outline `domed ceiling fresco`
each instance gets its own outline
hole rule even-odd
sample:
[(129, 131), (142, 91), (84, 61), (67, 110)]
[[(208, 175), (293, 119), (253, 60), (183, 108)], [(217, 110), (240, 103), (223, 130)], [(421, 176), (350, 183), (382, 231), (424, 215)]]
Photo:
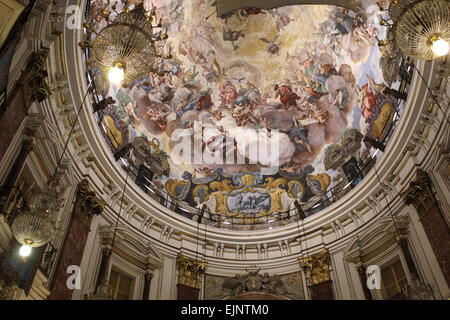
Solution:
[[(223, 17), (217, 17), (214, 0), (144, 0), (144, 6), (148, 11), (153, 7), (169, 37), (162, 51), (171, 53), (171, 57), (160, 61), (158, 67), (163, 73), (149, 75), (125, 86), (110, 84), (98, 73), (95, 83), (99, 99), (112, 97), (113, 103), (98, 113), (100, 128), (115, 155), (128, 155), (139, 183), (164, 197), (178, 199), (180, 208), (192, 208), (176, 211), (190, 216), (204, 206), (207, 218), (218, 226), (232, 223), (248, 229), (290, 216), (289, 211), (294, 212), (296, 199), (309, 216), (340, 196), (333, 189), (357, 185), (369, 169), (363, 166), (370, 158), (369, 150), (363, 140), (385, 141), (399, 112), (396, 98), (386, 93), (385, 87), (398, 85), (392, 79), (386, 80), (379, 62), (384, 58), (376, 40), (385, 32), (379, 24), (375, 1), (363, 1), (358, 12), (327, 5), (300, 5), (283, 7), (267, 11), (253, 8), (240, 10)], [(99, 12), (111, 3), (98, 0), (90, 2), (89, 15), (98, 30), (104, 23)], [(116, 11), (122, 10), (119, 2)], [(130, 1), (138, 5), (142, 1)]]

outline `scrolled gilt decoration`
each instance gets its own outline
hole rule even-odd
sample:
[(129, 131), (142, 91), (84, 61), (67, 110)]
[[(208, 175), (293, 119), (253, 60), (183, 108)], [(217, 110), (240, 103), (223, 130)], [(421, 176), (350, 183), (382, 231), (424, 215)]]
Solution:
[(184, 285), (192, 288), (199, 289), (201, 288), (201, 274), (206, 270), (205, 262), (178, 255), (177, 260), (177, 268), (179, 273), (178, 278), (178, 284)]
[(100, 215), (102, 212), (106, 204), (104, 201), (96, 196), (95, 192), (90, 190), (88, 180), (83, 180), (78, 184), (77, 197), (79, 199), (78, 206), (79, 204), (80, 213), (90, 217), (94, 215)]
[(32, 103), (34, 101), (41, 102), (48, 98), (49, 95), (51, 95), (51, 91), (49, 86), (47, 82), (48, 74), (46, 70), (46, 60), (48, 56), (48, 51), (40, 51), (38, 52), (33, 52), (24, 71), (20, 80), (21, 84), (25, 85), (26, 91), (26, 98), (28, 103)]
[(306, 276), (307, 281), (309, 286), (311, 286), (326, 282), (331, 280), (330, 275), (330, 256), (327, 248), (319, 253), (313, 255), (309, 257), (303, 258), (298, 259), (300, 266), (304, 269)]
[(437, 203), (432, 187), (432, 183), (429, 176), (426, 172), (422, 170), (418, 170), (416, 180), (412, 181), (409, 186), (408, 190), (404, 193), (404, 200), (407, 205), (414, 205), (420, 215), (424, 215), (432, 207)]

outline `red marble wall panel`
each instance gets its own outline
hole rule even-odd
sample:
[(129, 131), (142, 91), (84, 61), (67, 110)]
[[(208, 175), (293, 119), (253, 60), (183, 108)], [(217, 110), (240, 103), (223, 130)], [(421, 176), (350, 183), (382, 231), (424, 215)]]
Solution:
[(67, 279), (71, 274), (67, 273), (67, 268), (72, 265), (80, 266), (84, 250), (90, 229), (77, 217), (72, 216), (64, 243), (53, 278), (51, 290), (51, 295), (49, 296), (49, 300), (68, 300), (72, 299), (73, 290), (69, 289), (67, 286)]
[(335, 300), (334, 296), (332, 284), (332, 281), (327, 281), (322, 283), (310, 286), (309, 288), (311, 297), (311, 300)]
[(177, 300), (199, 300), (199, 289), (197, 289), (180, 284), (177, 285), (178, 290), (177, 295)]
[(23, 87), (18, 85), (15, 89), (10, 98), (6, 103), (6, 108), (4, 112), (0, 117), (0, 125), (2, 138), (0, 140), (0, 161), (1, 161), (16, 134), (25, 118), (28, 112), (29, 106), (26, 105), (25, 95)]
[(435, 203), (426, 213), (422, 215), (420, 219), (434, 252), (447, 283), (450, 287), (450, 230), (443, 216), (439, 206)]

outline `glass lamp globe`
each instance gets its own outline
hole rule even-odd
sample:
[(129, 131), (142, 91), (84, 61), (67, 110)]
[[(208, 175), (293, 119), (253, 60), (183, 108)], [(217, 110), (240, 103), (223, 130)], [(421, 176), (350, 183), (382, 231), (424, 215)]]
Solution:
[(20, 256), (24, 257), (28, 257), (31, 254), (32, 248), (30, 245), (24, 245), (20, 248), (19, 252)]
[(14, 220), (11, 227), (16, 240), (23, 245), (19, 252), (20, 256), (28, 256), (31, 252), (31, 248), (43, 246), (53, 239), (57, 233), (56, 218), (57, 212), (60, 204), (57, 190), (52, 186), (48, 187), (45, 187), (39, 191), (32, 194), (28, 203), (28, 210), (25, 211), (19, 214)]
[(434, 54), (438, 57), (442, 57), (448, 54), (450, 50), (450, 46), (448, 42), (443, 39), (439, 38), (433, 41), (431, 47)]
[(109, 72), (108, 77), (109, 81), (114, 84), (120, 84), (125, 78), (125, 71), (123, 65), (119, 63), (117, 63)]

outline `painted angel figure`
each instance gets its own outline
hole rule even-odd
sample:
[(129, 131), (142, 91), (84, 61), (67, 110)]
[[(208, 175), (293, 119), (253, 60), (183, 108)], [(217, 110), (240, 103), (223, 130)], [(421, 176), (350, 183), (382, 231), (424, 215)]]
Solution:
[(270, 40), (268, 40), (265, 38), (260, 38), (260, 40), (268, 44), (266, 49), (269, 54), (274, 55), (276, 54), (277, 55), (279, 54), (281, 42), (279, 41), (280, 35), (277, 35), (274, 39)]
[(378, 84), (370, 77), (368, 77), (368, 83), (361, 87), (357, 86), (356, 89), (359, 95), (361, 103), (361, 111), (363, 116), (366, 120), (366, 122), (369, 122), (374, 112), (377, 105), (377, 95), (382, 92), (382, 84)]

